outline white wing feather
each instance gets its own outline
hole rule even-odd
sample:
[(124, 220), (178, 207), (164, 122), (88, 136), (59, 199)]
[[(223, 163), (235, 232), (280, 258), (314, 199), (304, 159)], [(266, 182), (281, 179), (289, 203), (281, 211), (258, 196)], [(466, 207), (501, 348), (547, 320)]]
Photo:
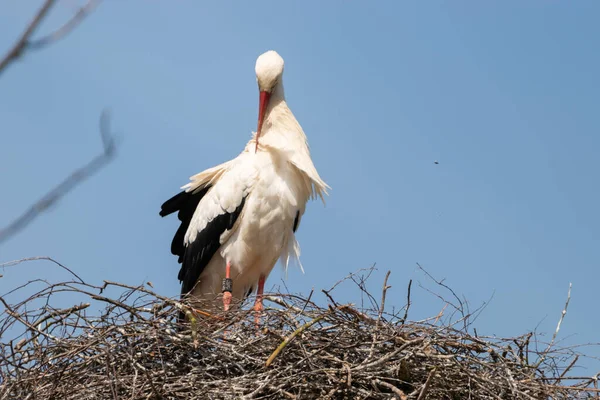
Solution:
[(221, 164), (203, 171), (191, 177), (189, 183), (181, 187), (182, 190), (183, 188), (186, 192), (190, 192), (203, 187), (207, 185), (211, 185), (219, 179), (230, 167), (237, 159), (237, 158)]
[(213, 185), (200, 202), (192, 218), (184, 239), (186, 245), (194, 241), (198, 233), (204, 229), (212, 220), (222, 214), (233, 212), (241, 203), (244, 197), (249, 194), (256, 180), (256, 171), (247, 153), (243, 153), (235, 159), (221, 165), (202, 172), (192, 177), (192, 182), (182, 188), (188, 191), (194, 190), (207, 184)]

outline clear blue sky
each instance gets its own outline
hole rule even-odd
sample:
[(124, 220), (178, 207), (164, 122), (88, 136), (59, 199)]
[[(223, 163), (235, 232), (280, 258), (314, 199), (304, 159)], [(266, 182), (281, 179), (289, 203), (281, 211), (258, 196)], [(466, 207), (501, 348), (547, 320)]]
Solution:
[[(306, 131), (319, 174), (333, 187), (326, 206), (310, 202), (298, 235), (306, 274), (292, 269), (286, 282), (292, 291), (327, 288), (349, 272), (378, 263), (372, 286), (378, 291), (386, 269), (392, 269), (389, 305), (404, 305), (406, 285), (411, 278), (435, 289), (416, 268), (417, 262), (468, 299), (473, 309), (496, 294), (476, 325), (479, 334), (516, 335), (533, 329), (553, 333), (571, 281), (573, 285), (571, 304), (560, 334), (569, 343), (599, 342), (598, 296), (600, 249), (599, 131), (600, 5), (597, 1), (459, 2), (264, 2), (123, 1), (107, 0), (74, 34), (49, 49), (28, 55), (0, 77), (0, 182), (1, 194), (0, 225), (4, 225), (75, 168), (101, 150), (96, 121), (102, 108), (109, 105), (121, 143), (117, 160), (0, 248), (0, 262), (35, 255), (53, 256), (93, 283), (108, 279), (137, 284), (149, 279), (162, 294), (178, 294), (177, 264), (168, 247), (177, 224), (175, 218), (160, 219), (158, 207), (195, 173), (236, 156), (255, 128), (258, 96), (254, 73), (255, 58), (265, 50), (276, 49), (286, 60), (285, 85), (289, 104)], [(3, 2), (0, 14), (0, 49), (8, 49), (40, 2)], [(33, 276), (66, 277), (50, 264), (37, 262), (1, 272), (1, 292)], [(412, 318), (422, 318), (439, 313), (441, 303), (414, 284)], [(69, 1), (61, 2), (40, 34), (70, 15)], [(347, 300), (359, 301), (359, 292), (348, 287), (339, 294)], [(281, 269), (276, 267), (267, 286), (281, 283)], [(600, 362), (585, 361), (592, 369), (580, 373), (595, 374)]]

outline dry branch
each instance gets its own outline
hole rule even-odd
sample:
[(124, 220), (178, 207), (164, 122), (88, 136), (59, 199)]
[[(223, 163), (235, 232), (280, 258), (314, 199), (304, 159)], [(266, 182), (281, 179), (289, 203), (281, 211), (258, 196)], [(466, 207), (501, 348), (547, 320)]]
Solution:
[(116, 154), (116, 148), (113, 136), (109, 126), (109, 116), (108, 111), (104, 110), (100, 117), (100, 131), (103, 147), (102, 153), (96, 156), (83, 166), (74, 171), (58, 185), (52, 189), (33, 204), (23, 213), (15, 219), (6, 227), (0, 230), (0, 244), (17, 233), (28, 225), (39, 215), (57, 202), (77, 186), (92, 176), (106, 165), (111, 162)]
[(11, 48), (0, 61), (0, 77), (9, 65), (17, 60), (29, 51), (41, 49), (63, 38), (73, 31), (98, 4), (101, 0), (90, 0), (75, 13), (75, 15), (59, 28), (50, 34), (32, 41), (31, 37), (47, 16), (49, 12), (56, 2), (56, 0), (45, 0), (45, 1), (19, 38)]

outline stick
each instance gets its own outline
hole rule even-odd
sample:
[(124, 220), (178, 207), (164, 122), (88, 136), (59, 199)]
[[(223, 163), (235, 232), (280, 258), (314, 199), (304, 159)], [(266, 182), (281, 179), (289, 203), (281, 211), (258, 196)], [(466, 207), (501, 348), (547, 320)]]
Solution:
[(402, 323), (402, 325), (404, 325), (406, 320), (407, 320), (408, 314), (409, 309), (411, 305), (411, 294), (412, 278), (409, 282), (407, 292), (407, 304), (403, 318)]
[(560, 329), (562, 323), (566, 315), (568, 307), (570, 301), (571, 293), (572, 283), (569, 283), (569, 287), (566, 301), (559, 320), (557, 326), (550, 343), (548, 344), (547, 348), (543, 351), (539, 360), (534, 367), (538, 368), (545, 359), (547, 354), (553, 346)]
[(432, 380), (436, 371), (435, 367), (430, 373), (418, 396), (417, 400), (424, 400), (426, 396), (428, 390), (430, 386)]
[(296, 330), (288, 336), (283, 341), (270, 356), (265, 363), (265, 367), (268, 368), (272, 363), (277, 356), (295, 337), (316, 323), (320, 321), (331, 314), (337, 310), (347, 307), (348, 306), (340, 306), (335, 308), (331, 309), (326, 313), (319, 316), (308, 322)]

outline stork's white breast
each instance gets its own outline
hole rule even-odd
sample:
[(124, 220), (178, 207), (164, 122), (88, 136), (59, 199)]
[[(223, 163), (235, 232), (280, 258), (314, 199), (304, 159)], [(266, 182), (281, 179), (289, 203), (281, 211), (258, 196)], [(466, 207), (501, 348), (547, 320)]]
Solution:
[(246, 203), (238, 221), (239, 225), (233, 234), (224, 242), (220, 251), (222, 257), (231, 263), (233, 275), (238, 275), (236, 283), (245, 286), (242, 281), (250, 286), (254, 285), (260, 276), (269, 274), (293, 233), (292, 228), (298, 211), (303, 214), (309, 195), (306, 191), (300, 171), (276, 152), (266, 151), (262, 151), (251, 155), (252, 163), (256, 171), (257, 178), (251, 191), (246, 199)]

